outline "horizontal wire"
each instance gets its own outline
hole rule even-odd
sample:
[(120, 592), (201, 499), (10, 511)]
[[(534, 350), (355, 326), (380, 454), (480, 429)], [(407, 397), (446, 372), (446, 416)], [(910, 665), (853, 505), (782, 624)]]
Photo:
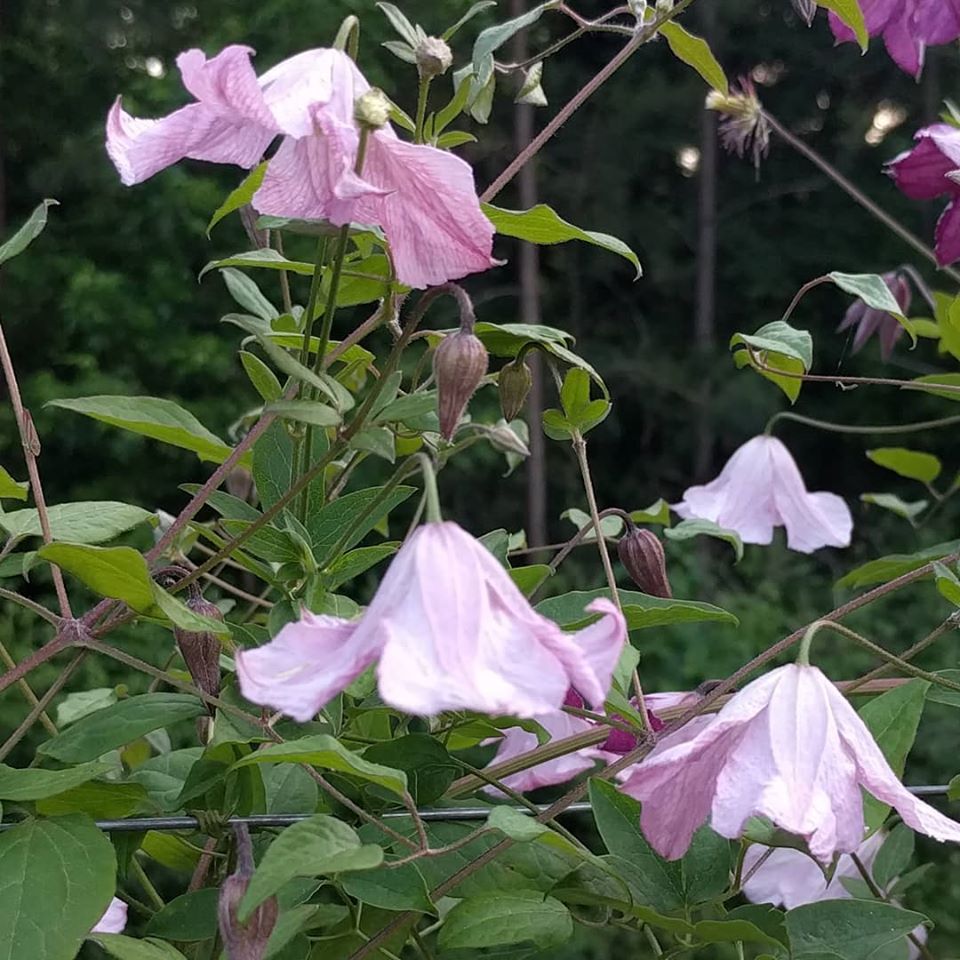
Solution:
[[(171, 816), (100, 820), (96, 821), (96, 826), (104, 832), (127, 832), (192, 830), (202, 827), (200, 820), (194, 816)], [(256, 815), (230, 817), (223, 821), (224, 825), (244, 824), (253, 829), (285, 827), (311, 819), (314, 814), (262, 814)], [(423, 821), (473, 821), (486, 819), (496, 806), (428, 809), (417, 812)], [(920, 785), (907, 788), (915, 796), (947, 796), (949, 788), (947, 784), (935, 785)], [(571, 804), (563, 813), (582, 813), (591, 811), (591, 804), (587, 802)], [(380, 815), (383, 820), (410, 819), (410, 814), (404, 811), (391, 811)], [(535, 811), (518, 805), (510, 808), (519, 814), (532, 815)], [(0, 822), (0, 832), (10, 829), (23, 821)], [(536, 805), (536, 812), (541, 813), (549, 809), (549, 805)]]

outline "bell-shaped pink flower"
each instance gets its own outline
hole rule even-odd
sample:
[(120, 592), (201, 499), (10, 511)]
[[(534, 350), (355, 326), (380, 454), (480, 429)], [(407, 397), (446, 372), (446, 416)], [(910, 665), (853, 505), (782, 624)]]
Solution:
[(916, 146), (900, 154), (886, 165), (886, 172), (891, 175), (899, 189), (912, 199), (927, 200), (942, 196), (950, 197), (950, 201), (939, 218), (935, 233), (935, 249), (938, 262), (943, 266), (960, 260), (960, 182), (956, 179), (960, 165), (960, 131), (951, 125), (940, 123), (923, 128), (914, 135)]
[(285, 60), (258, 78), (250, 62), (251, 48), (232, 44), (209, 61), (200, 50), (188, 50), (176, 59), (184, 85), (197, 101), (158, 120), (136, 119), (125, 112), (118, 97), (107, 119), (107, 150), (126, 185), (136, 184), (184, 158), (254, 167), (276, 136), (283, 137), (252, 203), (261, 213), (290, 218), (326, 220), (338, 226), (354, 222), (381, 226), (389, 242), (400, 282), (420, 289), (486, 269), (498, 263), (491, 258), (493, 227), (480, 208), (470, 166), (449, 152), (401, 141), (388, 124), (370, 132), (362, 173), (354, 173), (361, 134), (354, 116), (356, 100), (371, 88), (348, 55), (333, 49), (312, 49)]
[[(901, 69), (918, 78), (923, 68), (926, 47), (950, 43), (960, 36), (960, 0), (859, 0), (868, 32), (871, 37), (882, 36), (888, 52)], [(855, 37), (852, 30), (831, 12), (829, 18), (833, 32), (838, 41), (854, 41)]]
[(127, 904), (117, 897), (113, 897), (106, 911), (100, 919), (92, 929), (91, 933), (121, 934), (125, 928), (127, 921)]
[(825, 492), (808, 492), (796, 463), (783, 443), (774, 436), (756, 436), (737, 449), (716, 479), (707, 484), (690, 487), (674, 509), (682, 518), (702, 518), (737, 532), (745, 543), (771, 544), (774, 527), (785, 526), (787, 533), (787, 545), (792, 550), (809, 553), (823, 546), (849, 546), (852, 529), (852, 516), (844, 501), (837, 495)]
[[(881, 356), (884, 361), (889, 360), (896, 342), (904, 332), (904, 328), (897, 318), (889, 313), (870, 306), (859, 298), (847, 310), (837, 330), (841, 332), (851, 328), (856, 328), (853, 336), (852, 353), (858, 352), (873, 334), (878, 334)], [(908, 279), (898, 271), (891, 271), (881, 276), (899, 305), (902, 315), (908, 313), (912, 297)]]
[(636, 766), (621, 788), (642, 803), (641, 827), (650, 844), (667, 859), (683, 857), (696, 830), (707, 820), (716, 832), (728, 838), (739, 837), (748, 818), (762, 815), (786, 831), (804, 839), (814, 857), (828, 864), (835, 854), (856, 851), (864, 840), (865, 828), (861, 787), (896, 810), (907, 825), (936, 839), (960, 842), (960, 825), (911, 794), (898, 780), (866, 726), (844, 697), (817, 667), (790, 663), (759, 678), (732, 697), (713, 720), (688, 741), (672, 745)]
[(597, 598), (586, 610), (603, 615), (596, 622), (575, 633), (568, 633), (535, 611), (488, 549), (453, 522), (423, 524), (407, 541), (395, 557), (367, 611), (356, 621), (305, 614), (300, 621), (286, 625), (269, 644), (237, 654), (237, 670), (242, 693), (252, 702), (272, 707), (298, 720), (306, 721), (379, 657), (378, 684), (383, 702), (411, 714), (432, 715), (445, 710), (466, 710), (535, 718), (558, 711), (571, 685), (594, 707), (601, 707), (626, 636), (625, 620), (610, 601)]

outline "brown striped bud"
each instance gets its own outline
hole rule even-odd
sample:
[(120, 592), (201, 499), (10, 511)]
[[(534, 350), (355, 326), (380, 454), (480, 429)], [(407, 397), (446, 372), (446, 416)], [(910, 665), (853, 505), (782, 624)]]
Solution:
[(456, 332), (446, 336), (435, 351), (433, 363), (438, 392), (438, 409), (441, 435), (447, 440), (451, 440), (469, 401), (485, 376), (488, 366), (488, 353), (482, 342), (472, 333), (462, 328)]
[(228, 960), (261, 960), (265, 957), (269, 939), (276, 923), (279, 909), (276, 897), (271, 896), (255, 907), (245, 921), (241, 922), (238, 915), (239, 907), (247, 891), (254, 869), (251, 842), (246, 824), (234, 824), (237, 855), (237, 864), (235, 872), (226, 878), (220, 888), (218, 904), (218, 917), (220, 930)]
[(667, 575), (664, 551), (659, 538), (651, 531), (628, 524), (628, 530), (620, 539), (617, 547), (620, 560), (630, 577), (645, 594), (662, 598), (673, 598)]
[(532, 373), (526, 362), (519, 357), (500, 369), (498, 380), (499, 397), (504, 418), (509, 422), (517, 417), (523, 408), (532, 385)]

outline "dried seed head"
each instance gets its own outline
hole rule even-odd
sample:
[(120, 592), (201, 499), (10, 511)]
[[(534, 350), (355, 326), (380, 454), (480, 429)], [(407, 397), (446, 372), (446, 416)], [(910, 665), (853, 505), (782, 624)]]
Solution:
[(234, 824), (237, 855), (237, 864), (235, 872), (226, 878), (221, 885), (218, 904), (218, 916), (220, 930), (228, 960), (264, 960), (269, 939), (277, 920), (278, 906), (276, 898), (272, 896), (261, 903), (250, 913), (245, 922), (240, 922), (238, 915), (239, 906), (248, 888), (254, 869), (251, 841), (246, 824)]
[(527, 363), (519, 357), (501, 368), (498, 379), (498, 387), (501, 406), (504, 418), (509, 422), (517, 417), (523, 408), (532, 385), (532, 373)]
[(438, 391), (438, 406), (441, 434), (447, 441), (451, 440), (469, 401), (485, 376), (488, 366), (488, 353), (482, 342), (472, 333), (462, 328), (456, 332), (447, 336), (436, 349), (433, 362)]
[(618, 543), (618, 555), (628, 574), (643, 592), (649, 595), (664, 598), (672, 598), (672, 593), (667, 576), (664, 551), (661, 542), (655, 534), (648, 530), (631, 525), (627, 532)]
[(444, 40), (434, 37), (425, 37), (416, 45), (415, 52), (416, 62), (420, 79), (432, 78), (443, 74), (452, 66), (453, 58), (451, 49)]
[(749, 78), (741, 78), (739, 82), (731, 82), (729, 95), (713, 90), (706, 96), (706, 109), (716, 110), (724, 116), (719, 125), (719, 136), (725, 149), (743, 158), (748, 152), (757, 168), (769, 149), (770, 126), (764, 114), (753, 83)]

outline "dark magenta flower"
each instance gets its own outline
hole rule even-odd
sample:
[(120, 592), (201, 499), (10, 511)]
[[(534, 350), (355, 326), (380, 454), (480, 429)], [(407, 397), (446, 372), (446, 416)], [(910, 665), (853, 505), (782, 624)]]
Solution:
[[(871, 307), (862, 300), (858, 299), (847, 310), (841, 323), (838, 328), (838, 332), (857, 327), (853, 337), (852, 353), (858, 352), (875, 332), (880, 340), (881, 355), (884, 361), (889, 361), (894, 346), (904, 330), (899, 320), (890, 313)], [(881, 276), (900, 306), (902, 314), (907, 315), (912, 298), (910, 287), (906, 277), (897, 271), (892, 271)]]

